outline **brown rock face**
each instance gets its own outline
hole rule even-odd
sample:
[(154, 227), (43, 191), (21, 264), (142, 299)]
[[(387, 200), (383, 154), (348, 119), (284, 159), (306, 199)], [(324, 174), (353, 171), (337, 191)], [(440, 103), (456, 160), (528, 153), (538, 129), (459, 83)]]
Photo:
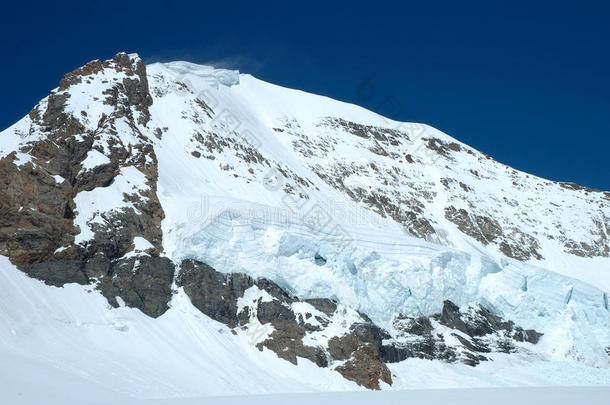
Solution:
[(382, 381), (390, 385), (392, 384), (391, 374), (384, 362), (380, 353), (384, 339), (389, 339), (390, 335), (384, 330), (369, 321), (352, 325), (349, 333), (339, 336), (332, 337), (329, 341), (328, 346), (328, 351), (332, 360), (345, 361), (343, 364), (334, 369), (340, 373), (346, 378), (355, 382), (360, 385), (370, 389), (380, 390), (379, 381)]
[(257, 346), (260, 350), (265, 347), (275, 352), (277, 356), (294, 364), (298, 364), (298, 357), (304, 358), (313, 362), (320, 367), (328, 367), (328, 361), (326, 353), (324, 349), (320, 347), (308, 346), (303, 343), (306, 330), (292, 320), (275, 320), (270, 322), (275, 329), (269, 337)]
[(71, 241), (75, 232), (72, 219), (71, 194), (71, 187), (66, 182), (57, 185), (47, 170), (42, 167), (33, 165), (29, 163), (19, 168), (14, 164), (15, 156), (14, 153), (0, 160), (0, 187), (2, 191), (0, 195), (0, 254), (9, 256), (14, 264), (21, 265), (26, 265), (51, 259), (56, 248)]
[[(86, 284), (95, 278), (98, 287), (114, 306), (118, 305), (115, 298), (120, 296), (127, 305), (139, 308), (151, 316), (158, 316), (166, 310), (171, 294), (173, 264), (158, 256), (162, 249), (162, 232), (160, 226), (164, 214), (156, 194), (157, 176), (157, 161), (151, 140), (144, 132), (154, 130), (147, 127), (152, 99), (149, 93), (145, 66), (140, 59), (120, 53), (105, 63), (94, 61), (64, 76), (58, 89), (37, 105), (29, 114), (29, 131), (18, 134), (24, 139), (18, 150), (0, 159), (0, 252), (27, 273), (52, 285), (61, 285), (71, 282)], [(86, 222), (94, 237), (78, 244), (74, 238), (85, 229), (75, 224), (76, 216), (87, 207), (78, 207), (74, 199), (79, 193), (108, 188), (124, 173), (135, 168), (145, 179), (145, 183), (122, 196), (127, 205), (116, 209), (100, 206), (96, 221)], [(83, 86), (86, 94), (95, 92), (85, 87), (94, 82), (106, 86), (104, 105), (108, 107), (97, 122), (91, 122), (88, 111), (74, 111), (70, 104), (71, 92), (75, 85)], [(141, 260), (119, 259), (132, 249), (134, 237), (143, 237), (153, 246)], [(84, 165), (89, 153), (103, 155), (107, 161), (92, 167)], [(125, 138), (134, 140), (127, 144)]]
[[(7, 255), (15, 265), (27, 265), (52, 259), (55, 249), (70, 243), (79, 230), (73, 227), (74, 196), (76, 191), (72, 184), (80, 161), (84, 159), (91, 145), (90, 140), (79, 141), (74, 137), (84, 131), (83, 125), (77, 119), (63, 112), (69, 94), (53, 94), (48, 97), (45, 110), (42, 102), (28, 115), (32, 121), (30, 133), (39, 133), (37, 140), (28, 142), (21, 146), (20, 152), (29, 154), (31, 161), (22, 164), (16, 158), (17, 152), (13, 152), (0, 160), (0, 180), (3, 190), (0, 194), (0, 254)], [(60, 176), (65, 180), (57, 182), (53, 176)]]
[(99, 72), (104, 68), (102, 64), (99, 60), (95, 60), (88, 63), (84, 66), (75, 70), (74, 72), (68, 73), (61, 79), (59, 89), (63, 91), (67, 89), (71, 86), (82, 82), (82, 77), (95, 74)]
[(371, 344), (366, 344), (358, 348), (350, 359), (342, 365), (335, 369), (347, 379), (354, 381), (358, 384), (367, 388), (378, 390), (380, 389), (379, 380), (391, 385), (392, 383), (391, 373), (388, 368), (380, 359), (378, 348)]
[[(99, 253), (118, 258), (128, 251), (135, 236), (142, 236), (154, 245), (154, 253), (160, 253), (162, 239), (160, 223), (164, 215), (156, 194), (157, 162), (153, 147), (137, 125), (135, 113), (139, 113), (139, 120), (146, 119), (151, 101), (147, 86), (145, 65), (138, 59), (133, 61), (123, 53), (104, 63), (94, 61), (63, 77), (58, 92), (50, 94), (46, 103), (42, 102), (30, 113), (31, 124), (30, 133), (36, 133), (34, 140), (24, 143), (19, 150), (31, 157), (31, 161), (21, 165), (16, 161), (14, 153), (0, 160), (0, 179), (4, 191), (0, 196), (0, 208), (2, 215), (0, 226), (0, 253), (8, 256), (14, 264), (24, 266), (59, 258), (68, 259), (89, 257)], [(124, 198), (132, 203), (139, 214), (133, 210), (115, 211), (104, 216), (105, 224), (92, 225), (95, 235), (94, 240), (86, 245), (73, 245), (74, 236), (83, 230), (74, 227), (75, 207), (74, 197), (80, 192), (109, 186), (124, 167), (133, 166), (144, 174), (147, 181), (146, 188)], [(94, 75), (104, 73), (104, 68), (123, 72), (127, 76), (122, 82), (110, 85), (106, 92), (116, 95), (105, 101), (115, 110), (109, 115), (104, 114), (94, 128), (89, 129), (86, 124), (86, 114), (76, 117), (67, 107), (71, 87)], [(82, 168), (82, 163), (93, 149), (108, 157), (109, 163), (86, 170)], [(125, 146), (115, 128), (120, 121), (126, 122), (140, 142)], [(58, 256), (54, 253), (59, 247), (67, 247)]]

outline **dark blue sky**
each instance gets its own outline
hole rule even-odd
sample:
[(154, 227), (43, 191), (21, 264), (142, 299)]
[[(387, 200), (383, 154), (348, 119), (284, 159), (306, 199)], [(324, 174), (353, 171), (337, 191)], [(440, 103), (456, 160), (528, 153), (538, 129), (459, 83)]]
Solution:
[[(30, 2), (3, 6), (0, 29), (2, 41), (0, 71), (2, 83), (0, 127), (5, 128), (24, 115), (59, 82), (61, 75), (93, 59), (105, 59), (122, 50), (139, 53), (146, 62), (182, 60), (232, 67), (274, 83), (360, 104), (396, 119), (425, 122), (518, 169), (555, 180), (568, 181), (610, 191), (610, 6), (600, 2), (445, 2), (421, 1), (399, 5), (377, 1), (366, 5), (322, 3), (265, 3), (157, 1), (116, 3), (93, 1), (58, 4)], [(358, 92), (359, 85), (372, 75), (376, 96), (363, 98)]]

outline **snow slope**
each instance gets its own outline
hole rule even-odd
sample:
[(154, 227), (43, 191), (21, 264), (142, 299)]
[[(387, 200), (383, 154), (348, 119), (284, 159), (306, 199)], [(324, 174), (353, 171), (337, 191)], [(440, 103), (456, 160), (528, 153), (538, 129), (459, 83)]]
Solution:
[[(148, 70), (154, 103), (151, 109), (157, 125), (168, 130), (156, 149), (159, 158), (161, 198), (168, 214), (165, 247), (169, 256), (199, 224), (191, 224), (244, 202), (248, 216), (261, 209), (250, 202), (282, 210), (267, 215), (281, 219), (287, 215), (303, 220), (303, 215), (316, 207), (335, 224), (345, 227), (354, 224), (350, 233), (375, 229), (391, 234), (403, 233), (410, 220), (399, 221), (389, 212), (393, 205), (406, 204), (433, 228), (414, 235), (469, 252), (482, 252), (497, 260), (506, 256), (495, 243), (483, 243), (462, 231), (446, 217), (447, 207), (471, 209), (470, 215), (491, 216), (503, 227), (507, 242), (513, 240), (525, 246), (531, 243), (535, 252), (524, 257), (536, 265), (610, 290), (610, 258), (602, 253), (609, 246), (610, 208), (607, 194), (581, 189), (576, 190), (514, 170), (497, 162), (435, 129), (422, 124), (395, 122), (357, 106), (263, 82), (251, 76), (232, 72), (232, 80), (217, 81), (216, 75), (231, 73), (182, 62), (149, 65)], [(384, 143), (354, 135), (350, 124), (363, 126), (374, 133), (376, 128), (384, 130), (392, 143)], [(457, 146), (461, 152), (440, 154), (427, 146), (429, 138)], [(372, 204), (364, 188), (380, 200), (386, 197), (390, 201), (380, 210)], [(573, 254), (582, 243), (593, 246), (587, 257)], [(347, 126), (335, 124), (337, 120), (348, 122)], [(176, 233), (176, 226), (185, 227)]]
[[(0, 257), (0, 358), (2, 362), (0, 385), (1, 399), (7, 403), (35, 403), (43, 398), (49, 403), (141, 403), (135, 399), (185, 398), (217, 395), (258, 394), (346, 390), (361, 391), (361, 387), (344, 379), (337, 373), (303, 360), (296, 366), (280, 359), (268, 350), (260, 352), (248, 342), (248, 336), (240, 334), (234, 336), (226, 326), (211, 320), (194, 308), (182, 292), (175, 295), (169, 311), (157, 319), (148, 318), (138, 310), (127, 308), (112, 309), (104, 298), (86, 286), (70, 285), (61, 288), (48, 286), (19, 272), (4, 258)], [(541, 357), (534, 360), (526, 356), (514, 358), (504, 355), (475, 368), (460, 364), (450, 364), (414, 359), (391, 365), (392, 372), (402, 377), (396, 380), (391, 389), (442, 388), (509, 386), (590, 385), (609, 386), (610, 370), (593, 368), (573, 361), (549, 362)]]
[[(164, 249), (177, 263), (185, 258), (197, 258), (224, 272), (242, 272), (271, 279), (302, 298), (333, 297), (366, 313), (388, 329), (395, 314), (428, 315), (439, 311), (444, 298), (462, 305), (478, 301), (522, 325), (543, 331), (545, 356), (556, 360), (567, 357), (600, 367), (609, 367), (605, 347), (610, 345), (608, 298), (610, 287), (610, 258), (602, 256), (583, 257), (568, 253), (560, 241), (562, 237), (580, 239), (588, 222), (601, 220), (604, 227), (610, 227), (605, 194), (584, 190), (575, 190), (510, 169), (432, 128), (421, 124), (397, 123), (359, 107), (318, 96), (269, 84), (247, 75), (215, 70), (183, 62), (148, 66), (153, 103), (152, 114), (167, 131), (155, 148), (159, 162), (159, 197), (165, 209)], [(397, 220), (360, 200), (350, 198), (350, 192), (358, 188), (337, 185), (330, 177), (338, 164), (353, 170), (337, 175), (342, 185), (350, 183), (382, 193), (380, 175), (352, 168), (366, 166), (409, 169), (407, 181), (389, 185), (420, 201), (424, 217), (438, 229), (425, 240), (406, 231)], [(507, 257), (494, 243), (485, 244), (460, 231), (443, 213), (446, 207), (466, 203), (473, 209), (472, 216), (485, 212), (508, 224), (506, 234), (519, 234), (516, 240), (527, 244), (526, 235), (538, 234), (540, 258), (531, 257), (525, 262)], [(413, 163), (372, 153), (366, 139), (348, 132), (354, 129), (321, 125), (330, 117), (366, 126), (372, 134), (377, 127), (400, 131), (396, 136), (397, 145), (382, 145), (389, 151), (399, 151), (402, 157), (412, 152)], [(462, 153), (441, 155), (416, 141), (434, 137), (448, 144), (455, 143)], [(462, 184), (456, 189), (443, 189), (441, 179)], [(425, 194), (429, 189), (438, 191), (428, 200)], [(549, 238), (540, 238), (542, 228)], [(225, 81), (215, 79), (221, 72)]]
[[(66, 374), (73, 381), (86, 381), (89, 386), (97, 386), (111, 400), (113, 394), (139, 398), (155, 398), (248, 393), (290, 392), (318, 390), (359, 389), (355, 384), (343, 379), (339, 374), (303, 361), (298, 368), (267, 351), (261, 353), (249, 343), (246, 335), (233, 336), (229, 328), (202, 315), (181, 292), (174, 297), (171, 310), (156, 320), (134, 309), (124, 307), (113, 310), (101, 295), (84, 286), (70, 285), (60, 288), (50, 287), (19, 272), (4, 257), (0, 257), (0, 287), (2, 291), (0, 299), (0, 343), (2, 350), (3, 370), (35, 368), (52, 375), (49, 370), (59, 370), (55, 378), (62, 380)], [(2, 390), (25, 391), (24, 386), (8, 386), (4, 380)], [(29, 385), (28, 391), (35, 391), (35, 386)], [(36, 371), (36, 378), (43, 377)]]

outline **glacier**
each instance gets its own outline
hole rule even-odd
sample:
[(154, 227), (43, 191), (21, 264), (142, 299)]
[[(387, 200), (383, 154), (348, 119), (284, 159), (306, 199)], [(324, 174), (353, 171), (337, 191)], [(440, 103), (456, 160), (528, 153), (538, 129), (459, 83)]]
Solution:
[[(539, 352), (547, 354), (549, 360), (569, 357), (595, 367), (608, 367), (605, 350), (610, 344), (610, 316), (605, 292), (586, 283), (507, 258), (498, 262), (485, 255), (444, 248), (407, 236), (368, 233), (360, 236), (351, 229), (349, 244), (341, 245), (343, 234), (326, 233), (301, 223), (276, 223), (249, 217), (250, 210), (243, 213), (233, 210), (223, 212), (209, 219), (204, 227), (188, 237), (175, 249), (173, 259), (178, 262), (188, 258), (202, 260), (222, 272), (240, 272), (273, 280), (288, 291), (302, 298), (330, 297), (364, 312), (376, 322), (391, 330), (391, 322), (397, 314), (417, 316), (439, 313), (444, 299), (448, 299), (461, 306), (479, 302), (497, 313), (526, 327), (541, 331), (545, 334)], [(316, 257), (324, 258), (324, 263), (316, 262)]]

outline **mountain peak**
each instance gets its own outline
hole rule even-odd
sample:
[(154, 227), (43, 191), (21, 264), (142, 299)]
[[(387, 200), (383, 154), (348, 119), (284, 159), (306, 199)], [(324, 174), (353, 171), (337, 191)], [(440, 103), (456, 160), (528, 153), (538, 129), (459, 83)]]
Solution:
[(0, 254), (11, 260), (0, 263), (54, 286), (73, 284), (95, 289), (114, 310), (137, 309), (161, 324), (168, 318), (215, 320), (223, 331), (220, 338), (235, 344), (232, 335), (256, 351), (247, 358), (270, 354), (302, 368), (303, 360), (375, 390), (396, 383), (394, 364), (413, 357), (474, 365), (518, 352), (531, 362), (551, 356), (601, 367), (608, 363), (604, 348), (610, 347), (607, 294), (610, 290), (610, 195), (569, 184), (551, 182), (513, 169), (427, 125), (393, 121), (357, 106), (300, 91), (283, 88), (234, 71), (182, 62), (144, 64), (136, 54), (120, 53), (105, 61), (94, 60), (64, 76), (58, 86), (18, 123), (0, 133)]
[(89, 62), (85, 65), (71, 72), (64, 75), (60, 82), (59, 90), (62, 91), (67, 89), (72, 85), (80, 83), (83, 77), (93, 75), (98, 73), (104, 69), (114, 69), (117, 71), (123, 71), (130, 75), (143, 73), (144, 65), (142, 61), (136, 53), (131, 54), (127, 54), (123, 52), (119, 52), (111, 59), (107, 60), (103, 63), (99, 60), (94, 60)]

